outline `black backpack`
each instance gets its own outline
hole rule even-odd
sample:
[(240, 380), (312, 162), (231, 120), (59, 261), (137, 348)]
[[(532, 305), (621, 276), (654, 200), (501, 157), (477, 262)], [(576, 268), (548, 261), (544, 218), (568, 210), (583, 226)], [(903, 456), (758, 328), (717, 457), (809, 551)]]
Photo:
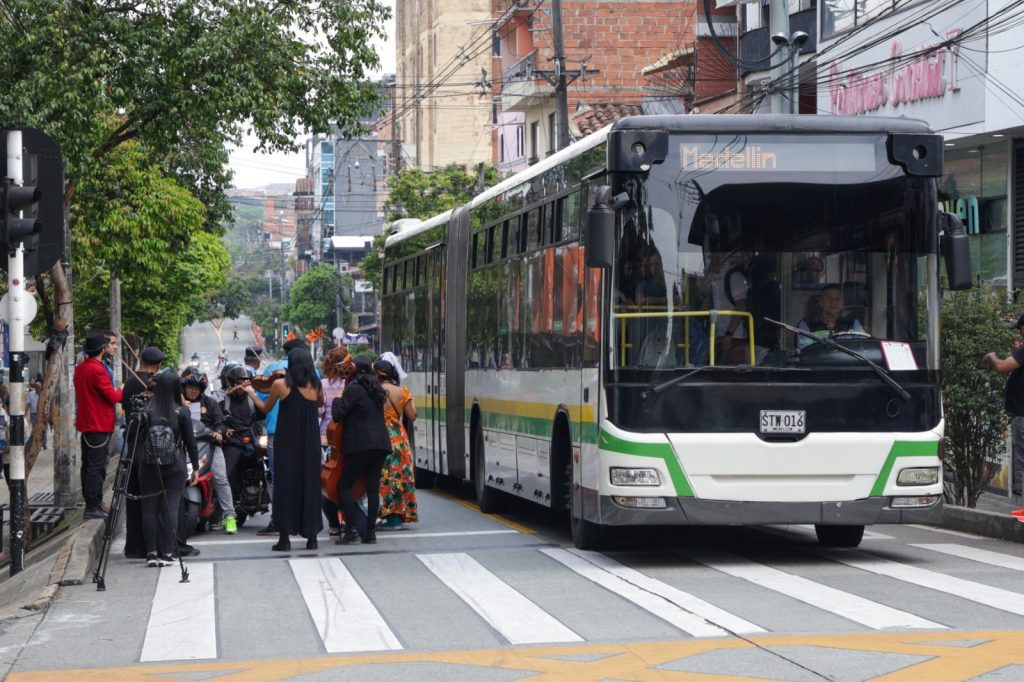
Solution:
[(165, 417), (151, 418), (147, 432), (148, 436), (145, 451), (147, 464), (163, 466), (169, 466), (177, 463), (179, 456), (179, 446), (177, 434), (170, 423)]

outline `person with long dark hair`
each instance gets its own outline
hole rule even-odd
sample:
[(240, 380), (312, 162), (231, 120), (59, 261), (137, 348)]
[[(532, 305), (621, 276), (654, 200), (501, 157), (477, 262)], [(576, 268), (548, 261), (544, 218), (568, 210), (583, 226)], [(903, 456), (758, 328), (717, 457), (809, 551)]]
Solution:
[(249, 384), (244, 389), (252, 398), (256, 406), (266, 415), (280, 401), (276, 435), (275, 472), (273, 482), (272, 523), (279, 533), (279, 541), (271, 548), (275, 551), (291, 551), (290, 535), (298, 533), (307, 539), (306, 549), (318, 549), (317, 535), (322, 528), (320, 478), (322, 455), (319, 422), (319, 408), (323, 403), (323, 389), (308, 348), (303, 346), (290, 349), (287, 358), (287, 367), (284, 377), (274, 381), (265, 402)]
[(386, 458), (381, 477), (380, 487), (381, 505), (379, 515), (385, 519), (381, 529), (389, 530), (400, 529), (403, 523), (418, 522), (418, 509), (415, 491), (415, 478), (413, 457), (404, 421), (411, 425), (418, 415), (409, 388), (400, 385), (403, 372), (396, 356), (389, 353), (374, 363), (374, 370), (388, 396), (384, 406), (385, 421), (389, 431), (391, 451)]
[[(142, 523), (146, 549), (147, 564), (152, 568), (174, 563), (177, 552), (177, 525), (180, 503), (187, 480), (190, 485), (196, 482), (198, 466), (198, 451), (189, 411), (184, 407), (180, 379), (176, 372), (165, 371), (157, 375), (152, 397), (146, 409), (147, 438), (153, 438), (154, 428), (170, 427), (177, 449), (177, 456), (172, 463), (162, 465), (151, 460), (144, 454), (139, 469), (139, 486), (142, 497)], [(192, 464), (193, 472), (191, 478), (188, 477), (185, 459), (186, 453)], [(144, 450), (150, 451), (154, 446), (148, 443)]]
[[(379, 493), (380, 478), (386, 457), (391, 451), (391, 439), (385, 422), (383, 406), (388, 396), (374, 372), (370, 357), (360, 356), (355, 358), (356, 375), (348, 383), (342, 396), (334, 400), (332, 406), (332, 419), (343, 424), (342, 445), (345, 467), (339, 485), (339, 496), (346, 525), (343, 535), (336, 541), (340, 544), (354, 544), (360, 541), (371, 544), (376, 543), (375, 526), (380, 502)], [(357, 518), (353, 488), (360, 476), (365, 476), (367, 503), (367, 524), (365, 533), (361, 534), (350, 520)]]

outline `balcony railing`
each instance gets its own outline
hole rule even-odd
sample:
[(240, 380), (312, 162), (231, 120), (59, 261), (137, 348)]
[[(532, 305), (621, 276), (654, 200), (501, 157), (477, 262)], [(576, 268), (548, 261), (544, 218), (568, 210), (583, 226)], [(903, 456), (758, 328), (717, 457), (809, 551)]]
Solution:
[(520, 80), (531, 80), (535, 77), (533, 75), (536, 70), (536, 61), (537, 51), (534, 50), (506, 69), (502, 72), (503, 83), (507, 83)]

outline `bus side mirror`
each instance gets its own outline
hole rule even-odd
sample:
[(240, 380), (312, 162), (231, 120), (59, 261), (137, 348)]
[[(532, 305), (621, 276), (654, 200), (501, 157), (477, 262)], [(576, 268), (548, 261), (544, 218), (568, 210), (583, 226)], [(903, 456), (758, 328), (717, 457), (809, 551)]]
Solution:
[(959, 217), (951, 213), (939, 213), (939, 226), (942, 231), (940, 250), (944, 258), (949, 290), (963, 290), (970, 289), (973, 285), (971, 269), (971, 264), (968, 240)]
[(616, 211), (611, 204), (600, 202), (588, 209), (585, 230), (585, 263), (587, 267), (607, 269), (613, 267)]

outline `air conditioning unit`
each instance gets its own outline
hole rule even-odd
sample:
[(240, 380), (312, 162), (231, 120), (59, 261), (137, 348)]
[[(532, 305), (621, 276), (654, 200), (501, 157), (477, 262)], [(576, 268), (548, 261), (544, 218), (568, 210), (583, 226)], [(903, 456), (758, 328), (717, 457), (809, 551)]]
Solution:
[(349, 271), (350, 267), (349, 263), (345, 262), (343, 262), (339, 264), (339, 271), (343, 273), (347, 273)]

